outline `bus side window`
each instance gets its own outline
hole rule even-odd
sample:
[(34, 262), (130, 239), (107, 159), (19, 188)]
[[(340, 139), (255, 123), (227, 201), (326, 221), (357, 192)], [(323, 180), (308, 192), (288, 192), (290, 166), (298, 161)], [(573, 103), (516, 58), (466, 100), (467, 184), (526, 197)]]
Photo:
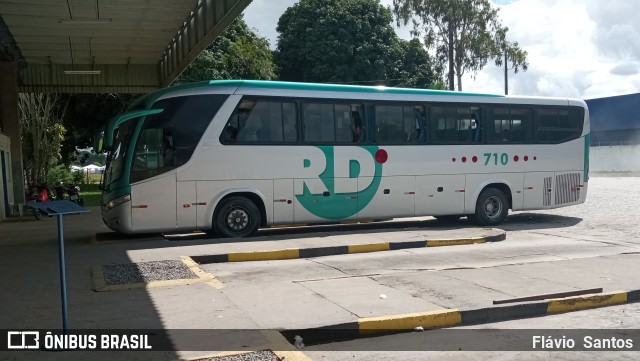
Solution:
[(493, 144), (508, 143), (525, 143), (533, 141), (533, 115), (531, 109), (521, 108), (495, 108), (487, 110), (488, 123), (490, 128), (488, 132), (488, 142)]
[(220, 142), (224, 144), (247, 143), (272, 143), (297, 142), (297, 115), (295, 103), (289, 102), (262, 100), (243, 100), (231, 116), (226, 125), (220, 137)]

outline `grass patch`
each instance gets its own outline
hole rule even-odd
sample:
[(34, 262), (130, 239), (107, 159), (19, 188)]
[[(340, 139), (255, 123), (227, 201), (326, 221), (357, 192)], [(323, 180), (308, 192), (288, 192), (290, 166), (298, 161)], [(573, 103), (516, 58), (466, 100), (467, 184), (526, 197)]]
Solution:
[(81, 197), (84, 199), (84, 206), (100, 206), (100, 201), (102, 192), (99, 188), (99, 184), (83, 184), (79, 186), (81, 191), (80, 192)]

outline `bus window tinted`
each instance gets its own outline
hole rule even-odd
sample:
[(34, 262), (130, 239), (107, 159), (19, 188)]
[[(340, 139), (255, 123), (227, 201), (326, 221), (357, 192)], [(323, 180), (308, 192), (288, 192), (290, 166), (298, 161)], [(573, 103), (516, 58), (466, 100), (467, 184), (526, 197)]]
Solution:
[(424, 106), (375, 105), (376, 136), (377, 143), (416, 143), (420, 142), (424, 143), (426, 140), (426, 123), (425, 110)]
[(493, 108), (487, 110), (487, 123), (489, 127), (487, 134), (487, 139), (489, 143), (503, 143), (507, 142), (518, 143), (529, 143), (533, 142), (533, 110), (524, 108)]
[(581, 135), (583, 126), (582, 111), (574, 108), (560, 108), (556, 109), (550, 108), (548, 109), (539, 109), (537, 112), (535, 138), (537, 142), (544, 143), (556, 143), (565, 142), (577, 138)]
[(358, 104), (335, 104), (307, 103), (303, 105), (304, 141), (312, 143), (344, 143), (361, 142), (365, 139), (363, 106)]
[(431, 108), (430, 115), (430, 131), (429, 135), (434, 143), (462, 143), (479, 142), (481, 138), (482, 120), (479, 118), (481, 113), (479, 107), (461, 106), (436, 106)]
[(161, 113), (146, 117), (140, 134), (135, 145), (133, 159), (131, 167), (131, 182), (135, 182), (149, 178), (185, 164), (191, 157), (206, 128), (226, 99), (227, 95), (200, 95), (170, 98), (158, 101), (153, 105), (152, 109), (164, 109)]
[(272, 143), (297, 142), (296, 117), (296, 108), (294, 103), (285, 103), (277, 101), (249, 100), (243, 100), (238, 107), (229, 120), (221, 137), (221, 142), (229, 144), (237, 142), (244, 143)]

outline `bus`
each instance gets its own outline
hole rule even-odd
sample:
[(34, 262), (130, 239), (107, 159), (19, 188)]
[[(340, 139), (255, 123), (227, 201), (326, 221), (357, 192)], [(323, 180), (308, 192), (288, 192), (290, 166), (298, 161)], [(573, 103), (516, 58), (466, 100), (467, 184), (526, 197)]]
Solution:
[(112, 119), (106, 126), (104, 143), (109, 153), (102, 189), (102, 219), (109, 228), (121, 233), (202, 231), (213, 232), (223, 237), (246, 237), (263, 227), (320, 224), (407, 217), (432, 216), (448, 222), (466, 216), (474, 225), (498, 226), (511, 211), (542, 210), (585, 203), (588, 185), (590, 129), (587, 105), (580, 99), (508, 96), (434, 90), (268, 81), (225, 80), (200, 82), (158, 90), (135, 101), (125, 113)]

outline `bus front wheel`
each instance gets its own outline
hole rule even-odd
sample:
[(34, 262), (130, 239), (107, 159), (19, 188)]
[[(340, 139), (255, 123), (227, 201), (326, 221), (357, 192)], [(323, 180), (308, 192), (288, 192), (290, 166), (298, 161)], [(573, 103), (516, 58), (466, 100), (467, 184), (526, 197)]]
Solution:
[(494, 226), (503, 222), (507, 216), (509, 207), (507, 198), (501, 190), (494, 188), (487, 188), (481, 192), (477, 200), (475, 213), (470, 218), (473, 223), (483, 226)]
[(231, 197), (223, 201), (219, 207), (214, 217), (214, 229), (220, 236), (227, 237), (245, 237), (250, 236), (256, 232), (260, 224), (260, 213), (256, 205), (251, 201), (243, 197)]

